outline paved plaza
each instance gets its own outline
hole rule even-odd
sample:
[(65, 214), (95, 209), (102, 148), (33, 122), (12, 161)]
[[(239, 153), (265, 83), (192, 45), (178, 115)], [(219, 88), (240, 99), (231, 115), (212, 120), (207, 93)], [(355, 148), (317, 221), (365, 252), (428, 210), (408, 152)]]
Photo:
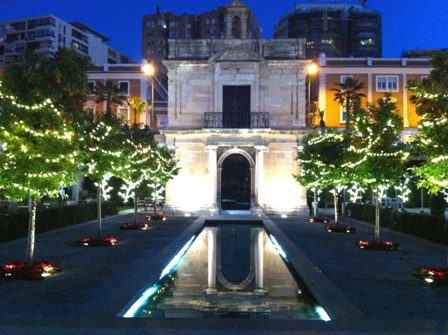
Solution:
[[(385, 229), (381, 229), (381, 239), (399, 242), (402, 246), (401, 251), (369, 251), (357, 249), (354, 245), (359, 239), (373, 239), (373, 225), (345, 218), (341, 222), (358, 228), (355, 234), (327, 233), (321, 223), (307, 223), (307, 212), (285, 218), (276, 215), (256, 216), (225, 215), (218, 218), (226, 220), (263, 220), (269, 232), (275, 236), (306, 284), (331, 317), (331, 321), (311, 321), (256, 319), (162, 319), (122, 318), (116, 316), (144, 287), (155, 280), (167, 263), (206, 220), (218, 217), (196, 217), (170, 216), (166, 222), (153, 222), (149, 231), (125, 231), (117, 229), (123, 223), (132, 221), (133, 214), (124, 213), (103, 220), (103, 236), (115, 235), (120, 243), (113, 247), (77, 247), (72, 243), (83, 236), (95, 236), (97, 229), (96, 221), (89, 222), (37, 235), (35, 260), (46, 260), (59, 264), (64, 271), (41, 281), (0, 281), (0, 334), (252, 334), (448, 334), (448, 287), (431, 287), (412, 276), (417, 265), (446, 266), (448, 247)], [(26, 238), (0, 244), (0, 264), (24, 259), (26, 252)], [(145, 212), (139, 212), (142, 222)]]

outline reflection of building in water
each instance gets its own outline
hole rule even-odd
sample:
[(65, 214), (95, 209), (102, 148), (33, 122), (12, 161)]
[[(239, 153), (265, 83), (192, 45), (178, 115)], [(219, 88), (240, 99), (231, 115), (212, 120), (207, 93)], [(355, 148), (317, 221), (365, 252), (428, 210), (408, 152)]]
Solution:
[(262, 226), (257, 226), (245, 224), (228, 224), (217, 226), (207, 226), (198, 237), (185, 255), (177, 269), (177, 277), (172, 297), (159, 304), (159, 308), (164, 310), (165, 317), (201, 317), (244, 316), (256, 318), (318, 319), (314, 312), (314, 308), (302, 297), (300, 288), (276, 250)]

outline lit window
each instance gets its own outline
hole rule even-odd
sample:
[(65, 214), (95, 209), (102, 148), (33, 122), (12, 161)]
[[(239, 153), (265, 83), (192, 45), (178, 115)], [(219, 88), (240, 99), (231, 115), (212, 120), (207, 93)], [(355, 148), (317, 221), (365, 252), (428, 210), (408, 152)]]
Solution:
[(396, 76), (377, 76), (376, 79), (376, 83), (377, 91), (379, 92), (383, 92), (398, 91), (398, 77)]
[(117, 117), (122, 119), (124, 121), (129, 121), (129, 108), (119, 107), (117, 111)]
[(363, 45), (374, 45), (375, 43), (373, 39), (369, 38), (370, 39), (364, 39), (360, 41), (360, 44)]
[(332, 44), (334, 43), (333, 39), (322, 39), (321, 42), (323, 44)]
[(346, 109), (345, 102), (344, 104), (340, 106), (340, 123), (345, 123), (346, 121)]

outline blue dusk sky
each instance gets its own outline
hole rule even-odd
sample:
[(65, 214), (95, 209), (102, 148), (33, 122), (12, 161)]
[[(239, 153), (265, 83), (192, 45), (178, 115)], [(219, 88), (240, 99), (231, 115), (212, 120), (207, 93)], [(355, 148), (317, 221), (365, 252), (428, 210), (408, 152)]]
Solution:
[[(12, 20), (41, 15), (52, 14), (67, 22), (80, 21), (110, 39), (109, 45), (119, 51), (133, 57), (135, 61), (141, 62), (141, 34), (142, 16), (155, 13), (158, 4), (163, 11), (180, 15), (184, 13), (193, 14), (199, 14), (227, 4), (230, 0), (105, 0), (0, 0), (0, 21)], [(367, 7), (378, 11), (382, 14), (383, 24), (383, 58), (397, 58), (401, 56), (403, 50), (437, 48), (448, 48), (448, 0), (367, 0)], [(243, 0), (252, 10), (262, 26), (263, 32), (263, 38), (272, 38), (272, 32), (278, 18), (294, 9), (294, 0)], [(297, 0), (296, 3), (308, 3), (313, 2), (308, 0)], [(357, 4), (358, 0), (349, 0), (345, 2)], [(323, 3), (323, 0), (314, 0), (313, 3)]]

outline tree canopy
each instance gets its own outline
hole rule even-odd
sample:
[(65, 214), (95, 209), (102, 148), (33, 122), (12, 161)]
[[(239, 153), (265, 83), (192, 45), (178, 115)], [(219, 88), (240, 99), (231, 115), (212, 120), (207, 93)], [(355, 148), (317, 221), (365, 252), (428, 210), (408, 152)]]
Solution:
[(418, 127), (418, 133), (412, 144), (413, 144), (418, 152), (425, 157), (423, 164), (413, 168), (414, 173), (421, 177), (420, 185), (435, 193), (448, 187), (448, 127), (447, 123), (448, 111), (448, 55), (441, 53), (434, 56), (431, 62), (433, 69), (428, 77), (424, 79), (409, 82), (408, 87), (413, 93), (411, 100), (416, 106), (416, 111), (421, 117)]

